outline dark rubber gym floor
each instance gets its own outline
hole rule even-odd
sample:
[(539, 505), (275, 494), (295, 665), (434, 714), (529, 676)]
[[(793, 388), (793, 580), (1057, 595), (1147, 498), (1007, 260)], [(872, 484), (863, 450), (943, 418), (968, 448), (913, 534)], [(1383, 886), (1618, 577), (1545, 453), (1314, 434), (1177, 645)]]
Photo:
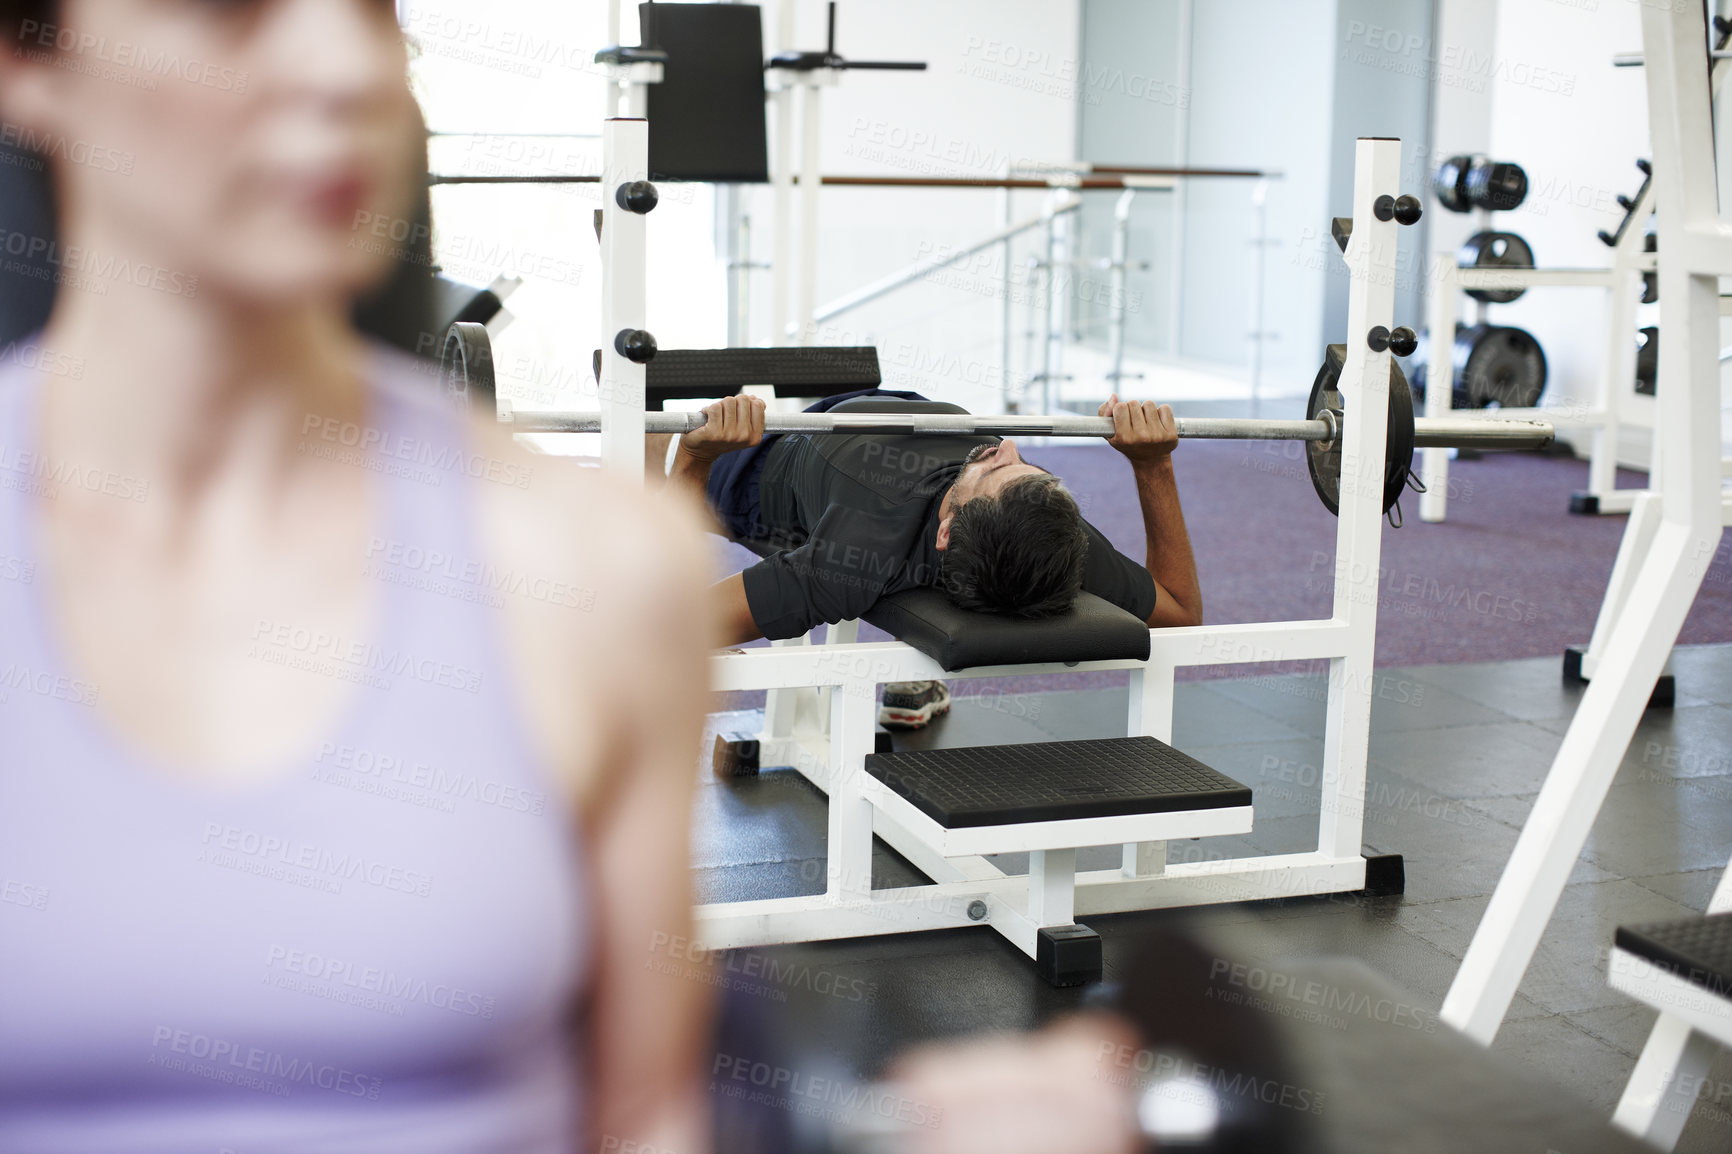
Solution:
[[(1200, 925), (1220, 948), (1251, 962), (1346, 956), (1361, 960), (1413, 994), (1414, 1004), (1436, 1014), (1575, 709), (1581, 691), (1562, 686), (1558, 658), (1382, 670), (1374, 703), (1365, 841), (1406, 857), (1406, 894), (1389, 898), (1330, 897), (1088, 919), (1104, 938), (1108, 981), (1123, 980), (1125, 943), (1152, 926), (1183, 916)], [(1494, 1048), (1608, 1120), (1656, 1014), (1607, 986), (1607, 955), (1616, 925), (1700, 914), (1732, 852), (1732, 646), (1688, 646), (1676, 651), (1677, 707), (1647, 713)], [(991, 1029), (1030, 1027), (1085, 1002), (1084, 991), (1050, 989), (1036, 977), (1030, 961), (985, 928), (751, 950), (736, 973), (775, 963), (872, 996), (816, 1044), (859, 1077), (875, 1073), (888, 1056), (912, 1042)], [(1179, 684), (1173, 744), (1252, 788), (1257, 818), (1247, 837), (1173, 844), (1173, 858), (1291, 852), (1315, 848), (1323, 722), (1323, 679), (1288, 675)], [(694, 844), (701, 900), (733, 900), (822, 891), (826, 830), (823, 797), (791, 770), (767, 770), (758, 778), (723, 783), (710, 776), (705, 760)], [(898, 748), (1033, 742), (1123, 735), (1124, 689), (958, 697), (951, 715), (918, 734), (897, 736)], [(1677, 1150), (1695, 1152), (1732, 1150), (1732, 1056), (1721, 1052)], [(924, 880), (881, 846), (875, 886)], [(755, 729), (759, 714), (712, 715), (712, 729)], [(769, 1016), (787, 996), (770, 983), (751, 987)]]

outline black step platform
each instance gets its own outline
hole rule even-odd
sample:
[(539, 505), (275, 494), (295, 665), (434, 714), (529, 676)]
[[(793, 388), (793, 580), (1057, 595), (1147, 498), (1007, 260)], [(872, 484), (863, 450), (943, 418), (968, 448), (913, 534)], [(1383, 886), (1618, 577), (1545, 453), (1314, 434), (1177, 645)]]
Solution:
[(865, 770), (947, 829), (1031, 822), (1251, 806), (1251, 789), (1150, 736), (981, 747), (970, 747), (867, 755)]
[(1619, 926), (1615, 934), (1615, 945), (1619, 948), (1674, 971), (1677, 976), (1719, 997), (1732, 999), (1732, 912), (1636, 926)]
[(825, 397), (882, 384), (876, 347), (866, 347), (678, 349), (662, 349), (646, 366), (646, 399), (649, 408), (656, 409), (667, 399), (705, 399), (733, 395), (745, 385), (771, 385), (780, 397)]

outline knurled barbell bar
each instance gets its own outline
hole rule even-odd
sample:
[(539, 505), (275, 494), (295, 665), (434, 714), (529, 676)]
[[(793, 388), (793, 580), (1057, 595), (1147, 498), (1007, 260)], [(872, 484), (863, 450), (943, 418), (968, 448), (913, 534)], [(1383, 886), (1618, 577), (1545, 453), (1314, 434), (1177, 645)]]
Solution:
[[(790, 412), (765, 414), (765, 434), (863, 434), (1089, 437), (1110, 438), (1116, 433), (1111, 418), (1080, 415), (988, 415), (925, 413)], [(1528, 420), (1418, 418), (1413, 422), (1415, 447), (1449, 447), (1529, 449), (1550, 445), (1554, 435), (1551, 423)], [(1175, 418), (1180, 439), (1288, 440), (1327, 443), (1337, 440), (1341, 418), (1335, 410), (1323, 409), (1315, 419)], [(501, 420), (518, 433), (600, 433), (602, 417), (596, 412), (513, 412), (502, 398)], [(685, 434), (701, 428), (708, 422), (704, 412), (645, 412), (644, 431), (648, 434)]]

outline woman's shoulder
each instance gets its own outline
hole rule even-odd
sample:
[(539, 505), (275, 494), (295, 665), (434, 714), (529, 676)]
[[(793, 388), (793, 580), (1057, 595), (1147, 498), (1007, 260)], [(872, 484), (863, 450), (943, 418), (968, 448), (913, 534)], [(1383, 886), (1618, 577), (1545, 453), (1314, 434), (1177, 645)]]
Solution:
[(450, 430), (466, 448), (462, 471), (471, 481), (485, 545), (498, 562), (517, 565), (527, 574), (580, 576), (587, 581), (617, 586), (615, 604), (624, 604), (637, 596), (654, 600), (697, 579), (704, 566), (700, 511), (682, 494), (625, 480), (585, 459), (537, 452), (516, 441), (506, 428), (476, 412), (465, 412), (445, 394), (438, 368), (392, 350), (378, 349), (375, 381), (391, 402), (409, 414), (408, 422)]
[(614, 733), (674, 672), (670, 662), (700, 661), (711, 642), (702, 585), (708, 564), (699, 512), (682, 494), (645, 488), (578, 459), (535, 452), (517, 441), (497, 422), (452, 406), (433, 379), (399, 363), (385, 388), (418, 413), (450, 430), (464, 445), (472, 540), (515, 594), (505, 599), (500, 621), (532, 734), (571, 791), (578, 813), (591, 813), (605, 792), (604, 750), (634, 736)]

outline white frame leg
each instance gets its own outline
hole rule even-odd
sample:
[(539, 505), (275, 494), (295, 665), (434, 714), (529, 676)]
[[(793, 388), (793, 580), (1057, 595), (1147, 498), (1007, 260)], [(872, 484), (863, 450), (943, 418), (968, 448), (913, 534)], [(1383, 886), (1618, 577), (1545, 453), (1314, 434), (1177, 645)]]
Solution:
[(1030, 921), (1039, 927), (1070, 925), (1074, 923), (1075, 911), (1076, 849), (1059, 850), (1032, 850), (1029, 854), (1028, 899), (1027, 913)]
[(1640, 491), (1633, 496), (1628, 520), (1608, 583), (1607, 591), (1596, 620), (1589, 645), (1582, 658), (1581, 676), (1590, 681), (1597, 670), (1616, 621), (1625, 608), (1654, 540), (1655, 532), (1661, 522), (1661, 502), (1658, 492)]
[(830, 702), (830, 766), (828, 797), (827, 899), (832, 902), (858, 901), (870, 897), (873, 844), (873, 808), (863, 792), (866, 778), (864, 756), (872, 750), (876, 708), (872, 695), (833, 693)]
[[(1175, 672), (1171, 663), (1161, 661), (1152, 653), (1151, 658), (1143, 667), (1131, 671), (1128, 689), (1127, 736), (1150, 736), (1171, 744)], [(1125, 843), (1122, 849), (1121, 872), (1127, 878), (1162, 876), (1166, 871), (1168, 851), (1166, 842)]]
[(1613, 1124), (1661, 1151), (1673, 1150), (1695, 1104), (1695, 1093), (1719, 1048), (1713, 1040), (1692, 1032), (1689, 1024), (1663, 1011), (1655, 1024), (1613, 1116)]

